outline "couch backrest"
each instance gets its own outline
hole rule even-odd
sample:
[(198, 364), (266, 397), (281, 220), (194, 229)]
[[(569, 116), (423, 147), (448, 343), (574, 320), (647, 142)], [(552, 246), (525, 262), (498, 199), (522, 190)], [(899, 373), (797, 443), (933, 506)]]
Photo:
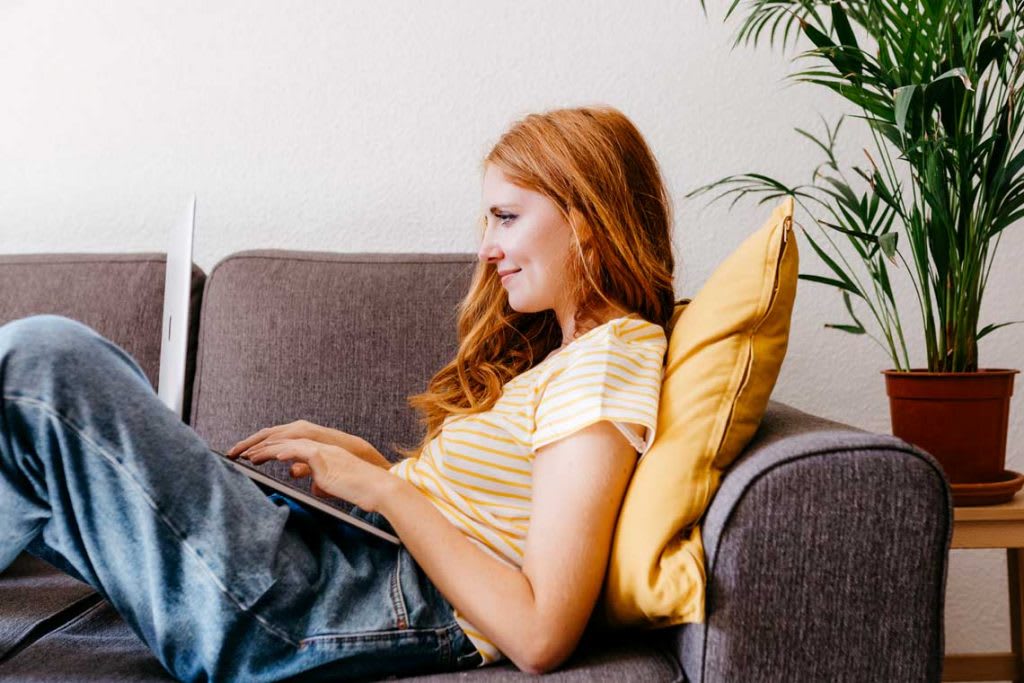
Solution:
[[(166, 256), (162, 253), (57, 253), (41, 254), (0, 255), (0, 323), (37, 314), (58, 314), (83, 322), (128, 351), (139, 363), (154, 389), (158, 382)], [(198, 319), (205, 276), (202, 270), (193, 265), (190, 349), (186, 371), (185, 420), (189, 418), (190, 392), (195, 363), (194, 353)]]
[(192, 426), (214, 449), (223, 450), (259, 429), (302, 419), (356, 434), (373, 443), (388, 459), (397, 459), (393, 445), (413, 446), (423, 431), (405, 398), (425, 390), (428, 379), (456, 353), (456, 306), (468, 290), (477, 257), (470, 254), (347, 254), (282, 250), (252, 250), (234, 253), (218, 263), (207, 278), (200, 323), (197, 367), (193, 391)]

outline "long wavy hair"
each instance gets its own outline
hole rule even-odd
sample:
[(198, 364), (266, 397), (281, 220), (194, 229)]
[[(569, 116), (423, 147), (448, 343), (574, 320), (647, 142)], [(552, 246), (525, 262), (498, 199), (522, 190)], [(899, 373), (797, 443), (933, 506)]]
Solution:
[[(555, 204), (574, 235), (567, 264), (569, 299), (575, 303), (576, 336), (603, 322), (599, 316), (612, 305), (633, 313), (665, 329), (673, 313), (674, 299), (671, 204), (656, 161), (640, 132), (624, 114), (612, 107), (602, 106), (552, 110), (531, 114), (511, 125), (481, 162), (482, 174), (490, 163), (496, 164), (512, 183), (544, 195)], [(478, 261), (467, 296), (457, 306), (458, 349), (455, 357), (432, 377), (425, 392), (408, 397), (408, 404), (419, 413), (426, 434), (416, 449), (395, 448), (404, 457), (416, 457), (440, 431), (447, 416), (488, 411), (501, 396), (504, 384), (562, 345), (562, 331), (553, 309), (525, 314), (512, 309), (493, 264)], [(485, 213), (480, 222), (481, 240), (488, 220)]]

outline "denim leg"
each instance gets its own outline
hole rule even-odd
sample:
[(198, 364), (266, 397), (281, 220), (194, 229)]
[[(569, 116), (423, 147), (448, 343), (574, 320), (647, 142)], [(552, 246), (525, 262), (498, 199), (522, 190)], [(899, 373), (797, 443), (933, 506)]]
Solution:
[(25, 548), (59, 558), (112, 604), (170, 672), (181, 680), (276, 680), (301, 674), (303, 681), (329, 675), (334, 679), (460, 668), (472, 661), (465, 637), (452, 618), (451, 609), (402, 548), (359, 538), (338, 539), (272, 501), (250, 480), (223, 462), (190, 427), (161, 403), (136, 362), (125, 351), (83, 324), (60, 316), (44, 315), (21, 319), (0, 327), (0, 546), (0, 571)]

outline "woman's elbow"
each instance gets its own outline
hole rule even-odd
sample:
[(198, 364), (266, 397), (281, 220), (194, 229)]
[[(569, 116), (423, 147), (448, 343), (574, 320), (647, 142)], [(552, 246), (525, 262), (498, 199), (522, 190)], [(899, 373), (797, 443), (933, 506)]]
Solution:
[[(574, 649), (575, 642), (571, 643), (560, 642), (564, 639), (564, 633), (553, 636), (544, 637), (533, 649), (532, 655), (527, 658), (526, 666), (518, 667), (526, 673), (535, 674), (546, 674), (559, 668), (571, 655)], [(563, 636), (560, 640), (559, 636)]]
[(555, 663), (541, 663), (541, 664), (523, 669), (524, 673), (535, 675), (543, 675), (551, 672), (558, 668), (561, 662)]
[(539, 659), (526, 662), (517, 663), (517, 668), (524, 673), (534, 675), (542, 675), (550, 672), (557, 668), (558, 664), (550, 661)]

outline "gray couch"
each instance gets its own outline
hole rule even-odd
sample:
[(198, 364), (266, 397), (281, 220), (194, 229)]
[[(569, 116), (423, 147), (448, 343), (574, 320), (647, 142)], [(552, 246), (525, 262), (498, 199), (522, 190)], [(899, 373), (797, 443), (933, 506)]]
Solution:
[[(771, 402), (756, 437), (727, 473), (702, 522), (708, 576), (706, 622), (652, 631), (588, 629), (575, 654), (548, 679), (586, 681), (939, 681), (942, 667), (944, 590), (953, 515), (948, 483), (932, 457), (891, 436), (869, 433)], [(393, 458), (393, 443), (414, 444), (418, 423), (405, 402), (455, 351), (454, 305), (467, 289), (474, 262), (468, 254), (356, 254), (255, 250), (226, 256), (207, 276), (193, 269), (193, 321), (186, 419), (211, 446), (221, 450), (262, 427), (302, 418), (359, 434)], [(0, 681), (153, 681), (172, 680), (120, 617), (91, 589), (26, 552), (0, 578)], [(157, 376), (164, 259), (162, 254), (0, 256), (0, 323), (35, 313), (57, 313), (83, 321), (134, 354), (155, 386)], [(526, 679), (507, 661), (472, 672), (410, 679)]]

